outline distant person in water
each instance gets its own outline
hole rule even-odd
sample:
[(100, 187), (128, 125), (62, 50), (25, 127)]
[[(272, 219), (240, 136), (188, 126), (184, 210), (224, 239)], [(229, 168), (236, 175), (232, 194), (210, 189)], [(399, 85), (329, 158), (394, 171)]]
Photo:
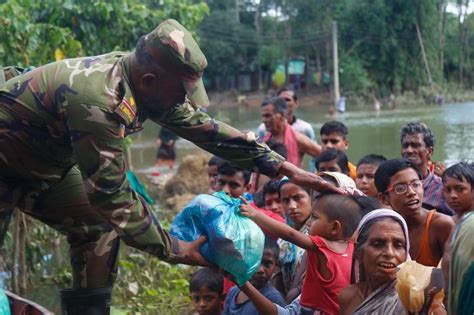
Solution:
[(162, 127), (160, 131), (156, 142), (158, 147), (156, 166), (167, 166), (173, 170), (176, 158), (175, 143), (178, 138), (178, 136), (171, 131), (163, 127)]

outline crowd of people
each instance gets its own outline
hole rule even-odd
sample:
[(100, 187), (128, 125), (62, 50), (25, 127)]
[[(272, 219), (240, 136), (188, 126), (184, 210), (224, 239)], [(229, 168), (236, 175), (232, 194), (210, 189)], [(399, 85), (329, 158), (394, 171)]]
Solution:
[(281, 176), (272, 179), (257, 173), (253, 173), (214, 155), (208, 162), (210, 192), (223, 190), (228, 196), (241, 199), (240, 214), (251, 219), (261, 227), (265, 234), (265, 245), (260, 267), (251, 280), (240, 286), (232, 282), (232, 277), (209, 268), (200, 268), (190, 279), (190, 295), (198, 314), (403, 314), (404, 307), (397, 291), (397, 274), (400, 264), (409, 260), (444, 271), (444, 303), (438, 304), (426, 302), (424, 314), (472, 314), (472, 295), (474, 259), (472, 245), (460, 240), (473, 235), (474, 164), (460, 162), (445, 169), (443, 163), (431, 161), (436, 139), (428, 126), (420, 122), (411, 122), (400, 129), (400, 158), (390, 159), (371, 151), (354, 165), (346, 155), (349, 143), (347, 126), (338, 121), (327, 121), (320, 129), (321, 144), (317, 143), (310, 124), (296, 117), (297, 98), (294, 91), (282, 88), (277, 97), (267, 98), (261, 105), (262, 125), (258, 127), (259, 139), (300, 168), (303, 154), (308, 154), (312, 157), (317, 174), (343, 191), (343, 194), (318, 192), (296, 184)]
[[(177, 239), (162, 227), (149, 204), (131, 186), (126, 175), (124, 147), (126, 135), (142, 130), (144, 121), (149, 119), (216, 156), (209, 161), (209, 182), (211, 191), (223, 191), (229, 196), (242, 199), (241, 214), (255, 221), (267, 235), (261, 266), (250, 281), (238, 287), (211, 269), (200, 269), (191, 280), (191, 295), (199, 314), (249, 314), (259, 311), (264, 314), (302, 314), (371, 313), (373, 309), (399, 310), (402, 306), (393, 288), (399, 263), (411, 259), (432, 266), (443, 264), (449, 314), (472, 314), (473, 248), (470, 242), (473, 233), (472, 198), (474, 179), (472, 164), (461, 162), (445, 170), (443, 165), (431, 161), (435, 143), (430, 129), (422, 123), (409, 123), (401, 129), (401, 159), (388, 160), (372, 151), (355, 166), (347, 159), (348, 127), (334, 120), (321, 126), (319, 145), (309, 124), (296, 116), (297, 98), (292, 90), (283, 90), (275, 97), (264, 101), (261, 110), (265, 130), (260, 138), (251, 133), (245, 133), (212, 118), (204, 110), (209, 104), (202, 77), (208, 61), (189, 31), (177, 21), (169, 19), (138, 39), (134, 52), (111, 52), (102, 55), (60, 60), (23, 73), (15, 72), (0, 87), (0, 240), (2, 244), (14, 208), (24, 212), (67, 236), (72, 270), (72, 288), (61, 291), (63, 311), (68, 314), (109, 314), (113, 286), (116, 279), (121, 242), (173, 264), (210, 265), (199, 252), (205, 237), (189, 242)], [(158, 160), (172, 168), (174, 135), (162, 138)], [(314, 159), (314, 171), (303, 170), (301, 162), (306, 153)], [(434, 311), (443, 312), (441, 305)]]

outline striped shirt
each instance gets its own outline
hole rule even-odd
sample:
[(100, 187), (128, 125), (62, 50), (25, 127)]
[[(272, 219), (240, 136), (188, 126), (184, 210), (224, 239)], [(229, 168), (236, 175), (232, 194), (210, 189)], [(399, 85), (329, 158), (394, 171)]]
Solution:
[(442, 179), (436, 175), (432, 172), (428, 172), (428, 174), (423, 180), (424, 197), (423, 200), (423, 207), (427, 209), (435, 209), (439, 212), (452, 216), (454, 213), (448, 206), (444, 197)]

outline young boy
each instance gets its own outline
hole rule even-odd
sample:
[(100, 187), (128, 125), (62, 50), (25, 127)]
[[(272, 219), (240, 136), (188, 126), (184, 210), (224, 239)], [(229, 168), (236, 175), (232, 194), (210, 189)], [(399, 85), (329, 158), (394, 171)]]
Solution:
[(270, 219), (246, 205), (241, 205), (241, 213), (263, 226), (274, 234), (306, 250), (308, 254), (308, 265), (300, 302), (301, 306), (301, 314), (312, 314), (319, 311), (325, 314), (339, 314), (339, 309), (337, 297), (340, 291), (350, 283), (351, 264), (354, 245), (350, 240), (361, 218), (361, 208), (354, 198), (347, 195), (324, 194), (318, 196), (317, 205), (313, 210), (313, 219), (310, 229), (310, 235), (303, 234), (286, 225)]
[[(266, 237), (265, 242), (261, 265), (250, 281), (255, 288), (267, 299), (281, 306), (285, 305), (282, 295), (273, 287), (269, 281), (272, 277), (276, 269), (279, 253), (279, 248), (276, 242), (270, 238)], [(246, 315), (259, 314), (259, 312), (242, 290), (236, 286), (229, 291), (225, 304), (223, 315), (235, 315), (239, 314)]]
[(264, 185), (263, 189), (264, 209), (271, 211), (276, 214), (285, 219), (285, 216), (279, 193), (279, 184), (280, 180), (274, 179)]
[[(342, 122), (336, 121), (332, 121), (324, 123), (320, 130), (321, 142), (322, 150), (323, 152), (329, 149), (336, 149), (345, 152), (348, 150), (349, 144), (349, 140), (347, 139), (348, 133), (348, 128)], [(356, 176), (356, 167), (352, 163), (348, 162), (349, 174), (350, 177), (355, 180)]]
[(387, 160), (384, 156), (380, 155), (372, 154), (368, 154), (359, 160), (356, 171), (356, 179), (355, 181), (357, 188), (367, 195), (378, 199), (378, 192), (375, 186), (374, 181), (374, 175), (379, 165)]
[(350, 171), (348, 165), (348, 160), (346, 155), (343, 151), (335, 149), (328, 149), (322, 153), (316, 158), (315, 165), (318, 172), (336, 172), (344, 174), (349, 176)]
[(225, 161), (218, 166), (218, 171), (215, 188), (216, 191), (223, 191), (229, 196), (234, 198), (238, 198), (248, 191), (250, 187), (250, 180), (251, 172), (243, 169), (229, 162)]
[(473, 210), (474, 188), (474, 165), (465, 162), (461, 162), (450, 167), (445, 171), (442, 177), (443, 185), (443, 190), (448, 206), (455, 212), (455, 216), (452, 218), (457, 222), (459, 222), (463, 215), (468, 212)]
[(223, 276), (219, 273), (209, 268), (201, 268), (192, 275), (189, 286), (190, 290), (190, 296), (196, 312), (200, 315), (220, 315), (222, 310), (222, 304), (225, 299), (225, 295), (223, 292)]
[(210, 160), (208, 162), (208, 171), (207, 169), (208, 175), (208, 180), (210, 191), (211, 192), (217, 191), (216, 190), (216, 185), (218, 170), (219, 165), (225, 161), (220, 158), (216, 156), (212, 156)]
[(443, 256), (444, 246), (454, 226), (452, 218), (438, 212), (434, 209), (430, 211), (422, 207), (423, 195), (423, 188), (421, 172), (415, 163), (406, 159), (393, 159), (382, 163), (376, 171), (374, 181), (379, 193), (379, 197), (383, 203), (389, 204), (394, 210), (404, 217), (409, 229), (410, 251), (410, 255), (412, 259), (424, 265), (436, 267)]

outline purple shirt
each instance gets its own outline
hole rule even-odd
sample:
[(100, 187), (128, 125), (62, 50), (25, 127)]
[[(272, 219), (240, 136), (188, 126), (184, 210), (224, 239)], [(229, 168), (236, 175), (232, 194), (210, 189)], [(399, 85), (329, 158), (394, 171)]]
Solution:
[(452, 216), (454, 213), (448, 206), (444, 197), (442, 179), (436, 175), (432, 172), (428, 172), (428, 176), (423, 179), (423, 186), (424, 192), (423, 205), (427, 210), (435, 209), (439, 212)]

